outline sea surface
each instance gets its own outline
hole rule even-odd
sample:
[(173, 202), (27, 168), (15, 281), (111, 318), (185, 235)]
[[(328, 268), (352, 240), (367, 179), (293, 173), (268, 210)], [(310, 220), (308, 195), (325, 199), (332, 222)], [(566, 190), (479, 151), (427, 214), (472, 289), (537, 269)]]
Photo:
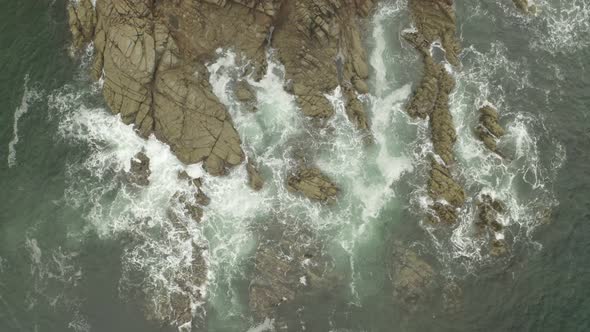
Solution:
[[(180, 291), (179, 280), (189, 280), (194, 244), (203, 248), (208, 272), (206, 283), (189, 285), (205, 295), (206, 303), (192, 302), (196, 322), (209, 331), (272, 331), (277, 321), (255, 321), (248, 309), (248, 291), (256, 248), (272, 226), (310, 235), (333, 258), (334, 270), (341, 276), (337, 290), (301, 303), (295, 311), (284, 314), (300, 331), (590, 331), (590, 0), (536, 0), (538, 14), (526, 17), (515, 10), (510, 0), (456, 1), (459, 34), (463, 48), (460, 68), (452, 68), (457, 84), (450, 103), (458, 138), (455, 148), (459, 178), (469, 197), (457, 224), (444, 230), (423, 221), (429, 202), (425, 187), (432, 150), (427, 121), (410, 119), (403, 108), (419, 79), (421, 63), (417, 53), (400, 40), (400, 32), (411, 27), (405, 0), (382, 0), (365, 26), (365, 40), (371, 66), (370, 93), (362, 97), (372, 125), (372, 144), (347, 120), (339, 87), (327, 95), (336, 112), (325, 128), (318, 130), (297, 108), (294, 98), (285, 91), (284, 69), (270, 48), (268, 72), (260, 82), (249, 81), (257, 92), (257, 113), (246, 112), (234, 99), (230, 88), (242, 71), (239, 57), (231, 48), (219, 50), (216, 59), (207, 65), (214, 92), (230, 111), (245, 150), (260, 166), (267, 183), (259, 193), (247, 188), (245, 165), (236, 167), (225, 177), (209, 177), (199, 165), (184, 165), (176, 159), (167, 146), (154, 138), (142, 139), (107, 110), (100, 94), (100, 82), (92, 82), (87, 75), (93, 47), (75, 55), (71, 48), (64, 0), (0, 0), (0, 331), (64, 332), (174, 331), (178, 328), (156, 322), (166, 315), (171, 296)], [(410, 313), (395, 300), (389, 274), (392, 243), (401, 243), (412, 250), (430, 256), (440, 285), (458, 285), (459, 312), (449, 313), (435, 300)], [(299, 155), (306, 155), (343, 189), (336, 203), (325, 207), (288, 192), (284, 184)], [(489, 239), (475, 234), (473, 224), (477, 217), (475, 197), (486, 192), (507, 204), (503, 235), (508, 244), (507, 256), (491, 256)], [(193, 190), (176, 178), (181, 170), (203, 178), (204, 190), (211, 199), (200, 225), (185, 219), (187, 230), (179, 235), (166, 212), (177, 209), (173, 196)], [(508, 157), (504, 160), (486, 150), (474, 135), (479, 106), (494, 104), (508, 133), (498, 143)], [(130, 190), (123, 177), (132, 156), (143, 150), (151, 160), (150, 186), (140, 190)]]

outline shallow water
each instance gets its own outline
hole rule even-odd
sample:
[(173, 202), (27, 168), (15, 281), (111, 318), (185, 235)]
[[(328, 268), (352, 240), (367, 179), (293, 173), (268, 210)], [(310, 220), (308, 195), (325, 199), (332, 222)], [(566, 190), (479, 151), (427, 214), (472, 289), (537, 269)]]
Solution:
[[(382, 1), (367, 26), (366, 39), (372, 70), (369, 95), (360, 97), (369, 113), (375, 144), (365, 145), (363, 136), (345, 117), (338, 88), (327, 96), (337, 112), (322, 131), (300, 114), (292, 96), (285, 92), (282, 67), (269, 49), (270, 67), (261, 82), (250, 81), (256, 91), (258, 112), (252, 114), (234, 100), (231, 88), (240, 76), (239, 62), (232, 50), (220, 50), (217, 59), (208, 65), (214, 92), (231, 112), (247, 156), (259, 164), (267, 183), (260, 193), (247, 188), (245, 166), (236, 167), (227, 177), (210, 177), (197, 165), (183, 165), (155, 138), (144, 140), (106, 111), (97, 87), (84, 76), (85, 60), (71, 60), (64, 1), (0, 1), (0, 95), (4, 101), (0, 115), (0, 236), (0, 331), (175, 331), (146, 320), (143, 312), (147, 302), (149, 315), (166, 316), (170, 299), (178, 293), (205, 294), (206, 304), (191, 296), (195, 321), (204, 319), (209, 331), (272, 331), (275, 321), (255, 322), (248, 310), (248, 292), (254, 252), (266, 229), (282, 224), (293, 232), (309, 230), (331, 256), (333, 267), (342, 277), (340, 286), (328, 295), (305, 300), (284, 316), (310, 331), (507, 331), (582, 331), (590, 328), (588, 217), (590, 125), (586, 112), (590, 106), (590, 3), (586, 0), (564, 1), (537, 0), (539, 15), (527, 18), (514, 11), (510, 1), (457, 1), (457, 14), (463, 47), (462, 68), (453, 73), (458, 84), (451, 98), (451, 109), (459, 137), (456, 146), (458, 175), (471, 198), (486, 192), (503, 200), (508, 208), (503, 236), (510, 242), (510, 254), (502, 259), (490, 256), (488, 240), (474, 235), (475, 199), (468, 200), (457, 225), (446, 231), (433, 229), (421, 220), (428, 203), (425, 184), (432, 147), (428, 139), (428, 123), (408, 118), (402, 108), (418, 79), (419, 58), (398, 36), (409, 24), (404, 1)], [(451, 316), (434, 303), (411, 315), (395, 304), (386, 268), (391, 241), (404, 240), (415, 250), (432, 254), (442, 284), (454, 282), (462, 287), (463, 311)], [(342, 192), (334, 206), (320, 206), (287, 192), (284, 183), (299, 154), (313, 161), (341, 186)], [(478, 108), (487, 102), (496, 106), (508, 131), (499, 144), (511, 157), (506, 162), (486, 152), (473, 134)], [(177, 192), (191, 193), (194, 189), (176, 179), (179, 169), (204, 178), (204, 190), (212, 200), (201, 224), (191, 223), (172, 199)], [(130, 190), (120, 173), (129, 168), (129, 159), (143, 149), (151, 159), (152, 173), (147, 189)], [(191, 283), (188, 292), (178, 282), (188, 278), (198, 245), (209, 270), (205, 283)], [(188, 226), (181, 231), (168, 219), (170, 209)]]

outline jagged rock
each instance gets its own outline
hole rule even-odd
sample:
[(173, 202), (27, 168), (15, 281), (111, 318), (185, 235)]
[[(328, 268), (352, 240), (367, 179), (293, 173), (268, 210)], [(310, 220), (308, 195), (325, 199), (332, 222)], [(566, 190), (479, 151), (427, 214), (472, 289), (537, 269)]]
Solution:
[(299, 192), (301, 193), (310, 199), (324, 202), (330, 200), (334, 200), (338, 192), (338, 189), (334, 183), (318, 169), (316, 168), (302, 166), (297, 169), (295, 173), (288, 177), (287, 184), (289, 190), (295, 192)]
[(149, 165), (150, 165), (150, 161), (148, 157), (143, 152), (139, 152), (131, 159), (131, 163), (130, 170), (128, 174), (128, 178), (130, 182), (140, 186), (145, 186), (149, 185), (149, 177), (151, 173)]
[(256, 98), (255, 94), (252, 90), (251, 86), (245, 81), (241, 80), (236, 84), (235, 93), (237, 100), (241, 102), (250, 102)]
[(91, 42), (94, 36), (94, 31), (96, 23), (96, 16), (94, 8), (90, 0), (80, 0), (75, 2), (70, 1), (67, 8), (68, 12), (69, 24), (72, 35), (73, 45), (76, 49), (80, 49), (90, 42)]
[(436, 221), (452, 224), (457, 219), (457, 209), (465, 203), (465, 193), (463, 189), (453, 178), (448, 168), (434, 160), (431, 163), (430, 178), (428, 182), (428, 187), (430, 196), (437, 199), (431, 208), (436, 212), (431, 218)]
[(491, 249), (492, 255), (500, 256), (506, 254), (507, 250), (506, 243), (503, 239), (502, 233), (504, 226), (499, 221), (499, 216), (505, 212), (505, 205), (500, 201), (491, 197), (490, 195), (484, 194), (480, 196), (478, 203), (478, 220), (476, 223), (480, 228), (481, 231), (488, 231), (492, 234)]
[(264, 179), (262, 178), (253, 162), (249, 159), (248, 162), (246, 166), (248, 175), (248, 185), (253, 189), (256, 191), (260, 190), (263, 187), (264, 183)]
[(339, 285), (339, 279), (333, 272), (334, 263), (331, 257), (326, 254), (322, 244), (309, 230), (301, 227), (293, 227), (275, 223), (266, 231), (262, 233), (262, 238), (257, 248), (255, 256), (255, 267), (253, 277), (249, 287), (249, 306), (255, 317), (259, 319), (270, 318), (277, 318), (277, 310), (279, 306), (290, 305), (299, 297), (307, 297), (319, 291), (328, 291)]
[(400, 242), (393, 245), (391, 261), (389, 263), (389, 276), (393, 286), (393, 298), (402, 305), (403, 308), (409, 312), (415, 312), (422, 306), (430, 301), (434, 292), (438, 286), (435, 280), (436, 273), (430, 264), (421, 258), (413, 251), (404, 247)]
[(451, 65), (459, 66), (458, 54), (460, 50), (460, 46), (456, 36), (456, 24), (452, 0), (410, 0), (409, 6), (415, 29), (404, 32), (403, 36), (422, 56), (424, 65), (422, 79), (406, 107), (409, 116), (429, 119), (431, 134), (431, 138), (436, 155), (441, 158), (439, 162), (437, 158), (431, 162), (430, 179), (428, 185), (430, 195), (434, 202), (430, 209), (435, 212), (431, 219), (448, 223), (454, 222), (458, 216), (457, 210), (465, 201), (464, 192), (460, 185), (454, 180), (449, 168), (454, 162), (454, 154), (453, 147), (456, 140), (456, 133), (449, 107), (449, 95), (454, 88), (455, 84), (453, 77), (448, 73), (443, 64), (436, 62), (430, 53), (431, 45), (436, 42), (440, 42), (445, 51), (445, 58)]
[(497, 140), (505, 134), (505, 130), (500, 126), (499, 121), (499, 117), (497, 112), (492, 106), (487, 105), (479, 109), (481, 114), (479, 120), (479, 124), (476, 129), (478, 137), (484, 144), (488, 149), (494, 152), (499, 153), (497, 149)]

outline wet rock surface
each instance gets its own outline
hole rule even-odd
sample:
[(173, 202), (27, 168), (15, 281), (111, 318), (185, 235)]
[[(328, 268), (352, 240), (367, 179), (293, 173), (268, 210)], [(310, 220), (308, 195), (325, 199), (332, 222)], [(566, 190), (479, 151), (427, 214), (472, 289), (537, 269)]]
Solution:
[(490, 239), (490, 246), (491, 254), (495, 256), (501, 256), (507, 254), (507, 247), (506, 242), (504, 239), (503, 231), (504, 227), (500, 221), (501, 216), (505, 213), (506, 208), (502, 202), (486, 194), (482, 194), (478, 199), (478, 220), (476, 223), (481, 233), (487, 233)]
[(478, 137), (490, 151), (497, 153), (501, 155), (497, 148), (497, 140), (505, 134), (505, 130), (501, 126), (499, 123), (499, 116), (497, 111), (491, 105), (487, 105), (480, 108), (479, 126), (477, 126), (476, 131)]
[(458, 54), (460, 50), (460, 46), (456, 36), (456, 22), (455, 15), (451, 0), (411, 0), (409, 6), (415, 29), (404, 31), (403, 36), (422, 56), (424, 64), (422, 78), (406, 107), (406, 111), (413, 117), (424, 118), (428, 117), (434, 151), (438, 158), (433, 158), (431, 162), (430, 180), (428, 182), (429, 194), (434, 202), (431, 206), (432, 215), (431, 220), (449, 223), (453, 223), (457, 218), (457, 209), (464, 204), (465, 196), (462, 188), (454, 178), (451, 167), (454, 162), (454, 144), (457, 139), (452, 117), (449, 108), (449, 95), (454, 88), (455, 83), (453, 78), (441, 62), (436, 62), (430, 53), (431, 47), (440, 47), (444, 49), (445, 59), (453, 66), (459, 66)]
[(248, 185), (253, 189), (256, 191), (261, 190), (264, 184), (264, 180), (258, 171), (258, 170), (253, 161), (249, 160), (246, 166), (247, 167), (248, 179)]
[(524, 13), (536, 13), (536, 6), (531, 3), (531, 1), (527, 0), (513, 0), (514, 5), (521, 11)]
[(290, 191), (299, 192), (310, 199), (323, 202), (331, 201), (335, 199), (339, 191), (336, 185), (325, 175), (317, 168), (304, 166), (300, 166), (295, 172), (295, 173), (288, 177), (287, 186)]
[(128, 173), (128, 180), (132, 183), (141, 186), (145, 186), (149, 185), (149, 177), (151, 173), (150, 168), (150, 161), (148, 157), (143, 152), (139, 152), (131, 159), (130, 164), (130, 169)]
[[(279, 1), (275, 0), (252, 1), (238, 0), (231, 1), (189, 0), (165, 1), (143, 0), (97, 0), (95, 10), (89, 0), (83, 0), (68, 8), (71, 29), (75, 48), (81, 48), (92, 40), (95, 50), (92, 76), (96, 79), (104, 77), (103, 94), (112, 112), (120, 115), (125, 123), (135, 124), (137, 131), (144, 136), (154, 133), (159, 139), (169, 144), (180, 160), (186, 163), (204, 162), (205, 169), (213, 175), (223, 175), (227, 167), (238, 166), (244, 159), (241, 142), (228, 112), (213, 93), (204, 64), (214, 58), (217, 49), (231, 47), (253, 62), (253, 70), (260, 74), (265, 66), (267, 45), (278, 49), (278, 56), (285, 66), (288, 78), (294, 82), (292, 89), (303, 112), (308, 116), (328, 117), (333, 114), (333, 108), (323, 94), (330, 93), (339, 85), (349, 86), (348, 106), (350, 117), (361, 129), (369, 128), (362, 105), (354, 101), (357, 93), (367, 93), (368, 67), (357, 18), (366, 16), (373, 5), (370, 0), (348, 2), (328, 0)], [(249, 103), (253, 100), (252, 91), (243, 82), (237, 87), (236, 96), (239, 101)]]

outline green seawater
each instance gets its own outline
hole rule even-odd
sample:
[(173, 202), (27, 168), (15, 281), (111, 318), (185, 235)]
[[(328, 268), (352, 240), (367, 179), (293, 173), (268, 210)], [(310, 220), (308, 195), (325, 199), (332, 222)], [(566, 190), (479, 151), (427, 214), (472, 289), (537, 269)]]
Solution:
[[(400, 111), (410, 86), (417, 83), (420, 62), (416, 54), (400, 41), (399, 32), (409, 25), (404, 1), (383, 1), (366, 31), (366, 41), (373, 71), (369, 82), (374, 99), (369, 110), (375, 131), (382, 132), (386, 154), (400, 159), (379, 159), (379, 149), (355, 145), (353, 150), (346, 147), (355, 140), (344, 121), (335, 120), (334, 141), (313, 143), (315, 136), (304, 137), (322, 166), (331, 166), (331, 174), (351, 194), (326, 212), (289, 206), (272, 184), (263, 197), (244, 191), (241, 214), (223, 209), (208, 212), (210, 225), (203, 226), (203, 236), (215, 252), (211, 267), (217, 273), (210, 289), (205, 331), (246, 331), (255, 325), (246, 307), (255, 239), (239, 237), (283, 217), (322, 219), (310, 223), (335, 259), (336, 269), (350, 285), (299, 303), (303, 309), (284, 315), (305, 325), (307, 331), (582, 331), (590, 330), (590, 200), (590, 118), (590, 1), (538, 0), (538, 16), (525, 17), (515, 12), (509, 0), (483, 1), (457, 1), (458, 28), (464, 50), (451, 105), (459, 135), (456, 151), (468, 193), (473, 196), (486, 188), (509, 200), (515, 219), (506, 232), (511, 244), (509, 256), (497, 259), (476, 250), (482, 246), (465, 232), (429, 233), (420, 224), (419, 202), (426, 168), (420, 159), (426, 137), (421, 126), (406, 119)], [(144, 248), (130, 234), (113, 231), (120, 211), (126, 211), (127, 198), (120, 195), (121, 180), (104, 160), (117, 160), (117, 153), (144, 143), (136, 143), (108, 112), (84, 72), (84, 55), (72, 59), (64, 0), (0, 0), (0, 255), (0, 331), (176, 331), (144, 318), (145, 299), (128, 295), (134, 279), (133, 262), (149, 262), (149, 253), (132, 257), (132, 248)], [(399, 240), (431, 255), (442, 285), (452, 279), (462, 290), (460, 311), (450, 315), (435, 299), (416, 312), (407, 312), (394, 301), (388, 273), (390, 244)], [(477, 119), (477, 106), (485, 101), (494, 102), (510, 131), (503, 145), (515, 158), (506, 169), (489, 165), (490, 160), (479, 156), (470, 138)], [(295, 118), (272, 115), (281, 99), (262, 107), (255, 118), (234, 118), (244, 141), (252, 147), (247, 151), (259, 156), (281, 139), (282, 126), (299, 124)], [(212, 210), (229, 191), (223, 184), (239, 181), (239, 176), (211, 181)], [(108, 135), (129, 139), (129, 145), (109, 146)], [(406, 170), (397, 177), (384, 171), (390, 163), (394, 170)], [(378, 181), (392, 180), (393, 196)], [(355, 182), (357, 168), (367, 173), (363, 181)], [(141, 290), (152, 286), (145, 281), (134, 286)], [(281, 155), (281, 145), (265, 161)], [(274, 216), (267, 206), (276, 206), (281, 215)], [(285, 147), (294, 143), (299, 136), (285, 139)], [(274, 170), (273, 165), (262, 169), (267, 176)], [(401, 155), (413, 166), (404, 169)], [(366, 152), (354, 160), (356, 148)], [(371, 205), (378, 207), (375, 216), (369, 214)], [(466, 213), (465, 223), (475, 217)], [(380, 120), (388, 122), (379, 130)], [(75, 122), (76, 117), (91, 120)]]

